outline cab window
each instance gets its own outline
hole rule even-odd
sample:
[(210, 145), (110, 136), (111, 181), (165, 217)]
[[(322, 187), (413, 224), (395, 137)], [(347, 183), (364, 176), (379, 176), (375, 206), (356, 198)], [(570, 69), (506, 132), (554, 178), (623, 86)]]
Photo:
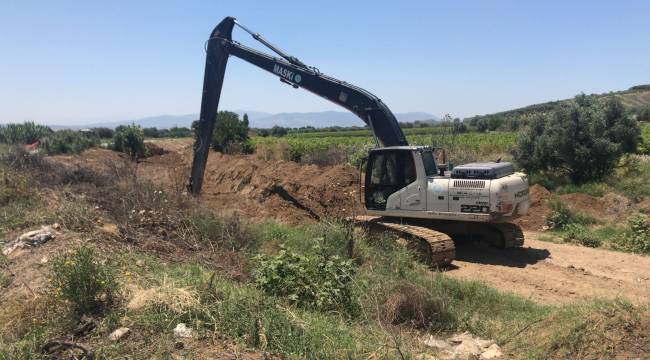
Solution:
[(379, 151), (372, 154), (369, 160), (368, 165), (366, 183), (366, 207), (370, 209), (385, 209), (386, 201), (390, 195), (412, 183), (417, 180), (417, 176), (415, 164), (412, 151), (408, 150), (394, 150), (392, 151)]
[(435, 161), (432, 151), (428, 150), (422, 152), (422, 158), (425, 171), (427, 177), (432, 176), (436, 176), (437, 172)]

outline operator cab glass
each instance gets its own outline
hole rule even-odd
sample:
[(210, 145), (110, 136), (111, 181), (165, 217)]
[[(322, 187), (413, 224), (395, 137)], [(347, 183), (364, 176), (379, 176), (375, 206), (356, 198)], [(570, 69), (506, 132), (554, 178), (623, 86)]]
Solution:
[(422, 159), (425, 171), (427, 177), (429, 177), (437, 175), (437, 169), (434, 156), (432, 151), (430, 150), (423, 150), (421, 154), (422, 154)]
[(389, 196), (417, 180), (416, 167), (412, 150), (387, 150), (373, 151), (369, 156), (365, 182), (366, 182), (365, 197), (366, 208), (376, 210), (385, 210), (387, 201)]

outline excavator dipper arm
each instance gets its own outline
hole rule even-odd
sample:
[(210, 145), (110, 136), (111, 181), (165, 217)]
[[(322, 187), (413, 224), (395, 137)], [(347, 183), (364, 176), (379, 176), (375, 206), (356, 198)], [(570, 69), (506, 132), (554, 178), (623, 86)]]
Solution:
[[(384, 146), (402, 146), (409, 145), (393, 113), (378, 97), (363, 89), (319, 72), (316, 68), (307, 66), (295, 57), (289, 55), (270, 43), (258, 34), (239, 24), (231, 17), (226, 17), (213, 31), (207, 43), (207, 50), (201, 110), (196, 141), (194, 147), (194, 156), (189, 188), (193, 194), (198, 194), (201, 190), (204, 171), (217, 112), (228, 57), (232, 55), (259, 67), (279, 77), (281, 81), (296, 88), (303, 88), (345, 108), (354, 113), (369, 126), (377, 142)], [(236, 24), (281, 57), (276, 57), (242, 45), (232, 40), (232, 30)]]

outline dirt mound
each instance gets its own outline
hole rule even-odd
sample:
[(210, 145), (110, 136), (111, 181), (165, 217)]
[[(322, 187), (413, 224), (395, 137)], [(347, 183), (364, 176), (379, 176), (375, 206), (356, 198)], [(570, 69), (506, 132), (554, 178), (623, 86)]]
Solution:
[[(211, 152), (208, 158), (200, 201), (208, 206), (226, 213), (238, 213), (249, 219), (260, 221), (267, 219), (274, 219), (283, 223), (298, 224), (326, 218), (337, 218), (352, 215), (358, 205), (358, 173), (356, 169), (347, 165), (325, 166), (307, 165), (284, 161), (261, 159), (253, 155), (227, 155)], [(169, 189), (183, 191), (188, 179), (192, 158), (192, 147), (189, 141), (175, 140), (177, 141), (161, 141), (156, 144), (166, 150), (164, 154), (147, 158), (138, 165), (138, 176), (149, 179)]]
[(530, 187), (529, 191), (530, 207), (527, 215), (520, 218), (514, 222), (526, 230), (539, 230), (544, 226), (546, 217), (549, 211), (549, 206), (548, 204), (552, 196), (551, 192), (541, 185), (536, 184)]
[(145, 155), (145, 157), (158, 156), (163, 155), (169, 152), (169, 151), (158, 145), (154, 143), (150, 142), (145, 142), (144, 145), (146, 150)]
[(612, 193), (608, 193), (601, 197), (596, 197), (581, 193), (560, 195), (561, 201), (568, 205), (571, 209), (585, 213), (594, 217), (594, 218), (612, 221), (620, 220), (626, 218), (633, 210), (632, 204), (630, 200), (620, 195)]
[[(623, 220), (629, 216), (634, 210), (634, 205), (630, 200), (623, 196), (610, 192), (601, 197), (596, 197), (582, 193), (574, 193), (561, 195), (557, 198), (572, 209), (586, 214), (598, 219), (609, 221), (618, 221)], [(545, 219), (550, 210), (549, 203), (553, 196), (551, 192), (541, 185), (536, 184), (530, 187), (529, 195), (530, 199), (530, 207), (528, 215), (516, 220), (516, 223), (526, 230), (534, 231), (539, 230), (545, 225)], [(650, 202), (647, 203), (649, 213), (650, 211)]]
[(292, 162), (259, 160), (252, 156), (236, 155), (238, 156), (216, 154), (211, 154), (206, 170), (202, 199), (210, 205), (238, 197), (247, 202), (242, 211), (253, 217), (272, 218), (289, 223), (298, 223), (326, 218), (347, 216), (352, 214), (358, 201), (358, 192), (357, 188), (358, 176), (356, 171), (352, 166), (342, 165), (323, 167), (312, 165), (303, 165)]

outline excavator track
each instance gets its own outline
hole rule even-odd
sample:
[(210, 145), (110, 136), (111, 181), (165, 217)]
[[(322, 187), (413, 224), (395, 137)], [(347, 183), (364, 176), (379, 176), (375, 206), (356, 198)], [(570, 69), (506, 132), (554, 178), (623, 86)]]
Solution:
[(358, 216), (351, 219), (354, 223), (377, 227), (396, 234), (401, 237), (409, 241), (410, 248), (415, 248), (424, 263), (432, 267), (445, 267), (451, 264), (455, 256), (455, 248), (453, 240), (446, 234), (427, 227), (397, 222), (389, 218), (373, 216)]
[(491, 225), (495, 230), (499, 232), (502, 238), (502, 242), (497, 246), (505, 249), (510, 248), (521, 247), (524, 243), (524, 235), (522, 229), (517, 225), (510, 223), (497, 223)]

